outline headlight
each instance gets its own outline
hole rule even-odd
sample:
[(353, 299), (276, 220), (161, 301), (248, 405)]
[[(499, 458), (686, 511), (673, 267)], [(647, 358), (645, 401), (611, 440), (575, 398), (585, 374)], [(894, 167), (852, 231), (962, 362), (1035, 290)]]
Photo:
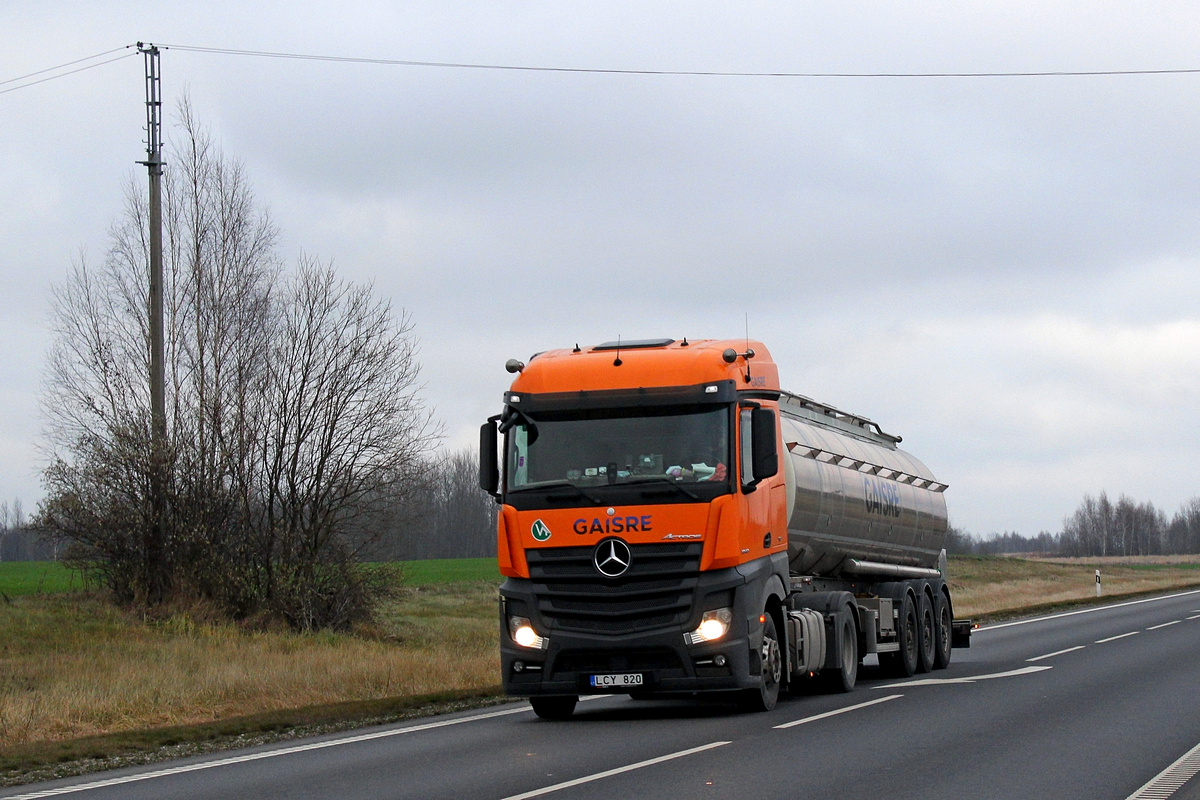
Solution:
[(532, 649), (545, 650), (548, 646), (548, 639), (539, 635), (532, 626), (530, 620), (524, 617), (510, 616), (508, 620), (509, 632), (512, 639), (519, 646)]
[(722, 608), (705, 612), (697, 629), (684, 635), (686, 641), (690, 646), (719, 639), (727, 634), (731, 626), (733, 616), (730, 608)]

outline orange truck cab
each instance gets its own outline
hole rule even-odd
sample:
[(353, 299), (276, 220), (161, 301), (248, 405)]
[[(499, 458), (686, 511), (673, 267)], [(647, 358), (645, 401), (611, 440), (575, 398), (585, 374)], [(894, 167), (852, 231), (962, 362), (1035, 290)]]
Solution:
[[(513, 360), (506, 367), (517, 376), (504, 396), (504, 410), (481, 427), (480, 483), (499, 501), (498, 538), (502, 678), (508, 694), (529, 697), (540, 717), (568, 718), (581, 694), (612, 693), (653, 694), (724, 691), (753, 709), (770, 709), (788, 679), (832, 668), (851, 689), (861, 654), (893, 634), (891, 605), (853, 599), (864, 586), (847, 579), (824, 585), (789, 573), (789, 519), (795, 499), (788, 480), (795, 476), (781, 432), (781, 392), (776, 365), (761, 342), (659, 339), (619, 342), (539, 353), (526, 364)], [(910, 567), (898, 577), (922, 578), (932, 606), (934, 570)]]

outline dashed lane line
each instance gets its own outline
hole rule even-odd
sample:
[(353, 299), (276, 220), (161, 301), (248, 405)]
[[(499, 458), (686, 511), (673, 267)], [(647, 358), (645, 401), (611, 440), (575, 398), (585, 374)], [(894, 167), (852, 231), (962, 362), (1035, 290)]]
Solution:
[(1095, 641), (1095, 644), (1102, 644), (1132, 636), (1139, 634), (1141, 631), (1133, 631)]
[(651, 759), (572, 780), (537, 789), (524, 793), (507, 797), (503, 800), (527, 800), (583, 784), (658, 764), (675, 759), (714, 749), (732, 743), (727, 741), (718, 741), (701, 746)]
[(1072, 652), (1086, 648), (1084, 645), (1080, 645), (1035, 657), (1026, 659), (1027, 662), (1035, 662)]
[(1175, 620), (1147, 628), (1146, 631), (1151, 631), (1160, 629), (1174, 625), (1179, 623), (1183, 620)]
[(785, 729), (846, 713), (893, 700), (903, 697), (903, 695), (897, 694), (823, 713), (786, 723), (774, 726), (777, 729)]
[(1064, 613), (984, 626), (971, 632), (973, 636), (1005, 628), (1096, 612), (1146, 603), (1163, 601), (1191, 595), (1200, 594), (1200, 589), (1184, 592), (1130, 601), (1108, 605), (1092, 607)]
[(921, 686), (962, 684), (969, 684), (984, 680), (1012, 677), (1032, 674), (1052, 669), (1052, 666), (1045, 665), (1043, 666), (1031, 666), (1005, 672), (949, 678), (932, 678), (911, 680), (900, 683), (879, 686), (873, 688), (880, 689), (894, 689)]

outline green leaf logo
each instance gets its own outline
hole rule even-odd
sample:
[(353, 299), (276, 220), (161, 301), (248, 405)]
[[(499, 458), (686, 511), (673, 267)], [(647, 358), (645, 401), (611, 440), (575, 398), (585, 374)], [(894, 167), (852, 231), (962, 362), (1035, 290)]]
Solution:
[(551, 532), (547, 525), (539, 518), (532, 524), (531, 532), (534, 539), (539, 542), (544, 542), (551, 538)]

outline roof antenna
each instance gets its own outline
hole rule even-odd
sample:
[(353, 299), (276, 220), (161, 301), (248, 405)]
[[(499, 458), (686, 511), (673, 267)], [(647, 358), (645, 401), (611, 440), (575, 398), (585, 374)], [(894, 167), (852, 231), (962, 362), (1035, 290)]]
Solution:
[(618, 335), (617, 347), (616, 352), (616, 357), (613, 363), (614, 366), (618, 367), (622, 365), (622, 361), (620, 357), (620, 340), (622, 336)]
[(751, 381), (750, 359), (754, 357), (754, 352), (749, 348), (748, 327), (748, 312), (745, 312), (745, 336), (746, 348), (745, 353), (746, 373), (744, 379), (746, 383), (750, 383)]

